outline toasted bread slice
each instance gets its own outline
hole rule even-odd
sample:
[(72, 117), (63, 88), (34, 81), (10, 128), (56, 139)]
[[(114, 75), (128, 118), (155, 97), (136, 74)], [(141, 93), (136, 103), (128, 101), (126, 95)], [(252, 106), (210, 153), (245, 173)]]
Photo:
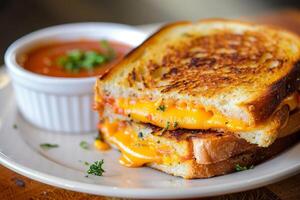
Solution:
[(133, 97), (149, 99), (178, 99), (193, 102), (206, 108), (216, 110), (227, 117), (241, 120), (251, 125), (258, 124), (267, 119), (285, 98), (294, 93), (300, 82), (300, 63), (300, 41), (299, 37), (287, 31), (276, 28), (227, 20), (205, 20), (197, 22), (179, 22), (165, 26), (153, 35), (137, 48), (127, 55), (125, 59), (100, 78), (98, 87), (99, 93), (116, 98)]
[[(194, 158), (197, 164), (210, 164), (219, 162), (227, 159), (233, 156), (254, 148), (257, 146), (252, 144), (251, 144), (244, 140), (238, 138), (231, 134), (227, 133), (223, 133), (211, 131), (201, 131), (197, 130), (195, 131), (180, 129), (178, 130), (168, 131), (164, 131), (163, 133), (156, 136), (156, 140), (160, 140), (161, 142), (165, 142), (169, 145), (170, 144), (186, 144), (181, 146), (182, 149), (185, 149), (186, 153), (185, 152), (186, 158), (190, 159)], [(161, 131), (157, 130), (151, 133), (155, 135)]]
[[(140, 124), (132, 122), (121, 122), (120, 120), (118, 127), (130, 126), (130, 131), (126, 130), (123, 134), (136, 135), (142, 133), (142, 138), (130, 142), (126, 139), (127, 148), (131, 150), (130, 146), (144, 147), (151, 152), (154, 149), (161, 153), (162, 159), (158, 162), (148, 159), (138, 164), (149, 166), (177, 176), (181, 176), (185, 178), (201, 178), (219, 175), (231, 172), (235, 169), (235, 165), (239, 163), (242, 167), (254, 164), (263, 160), (262, 157), (267, 158), (277, 153), (291, 144), (290, 142), (281, 142), (288, 140), (277, 139), (275, 143), (269, 147), (265, 148), (258, 147), (257, 145), (250, 144), (244, 140), (238, 138), (231, 134), (225, 133), (220, 133), (211, 131), (187, 130), (182, 129), (178, 130), (166, 130), (147, 124)], [(280, 131), (279, 137), (288, 138), (291, 134), (296, 135), (299, 139), (299, 134), (292, 134), (300, 129), (300, 125), (297, 121), (300, 117), (300, 112), (296, 112), (292, 114), (286, 127)], [(100, 131), (104, 140), (116, 148), (120, 149), (124, 155), (124, 143), (109, 138), (115, 133), (108, 133), (107, 130), (110, 129), (100, 125)], [(139, 157), (139, 148), (133, 153)], [(117, 130), (114, 127), (113, 131)]]
[[(191, 114), (194, 108), (185, 112), (181, 108), (181, 115), (175, 116), (177, 111), (173, 109), (168, 115), (166, 111), (164, 115), (153, 109), (148, 109), (148, 104), (134, 105), (129, 109), (119, 106), (121, 111), (134, 120), (153, 124), (164, 128), (169, 121), (172, 125), (179, 121), (177, 128), (192, 129), (210, 129), (232, 132), (252, 143), (262, 146), (269, 146), (276, 138), (278, 129), (282, 127), (282, 122), (287, 120), (287, 115), (282, 115), (277, 121), (272, 118), (282, 105), (283, 100), (295, 93), (300, 84), (300, 39), (295, 35), (287, 31), (276, 28), (227, 20), (207, 20), (198, 22), (179, 22), (165, 26), (132, 52), (122, 61), (109, 72), (100, 78), (97, 82), (95, 91), (97, 95), (96, 102), (102, 103), (109, 99), (117, 100), (126, 98), (134, 101), (142, 99), (146, 102), (169, 102), (176, 107), (180, 104), (196, 105), (195, 109), (203, 112), (194, 114), (206, 118), (193, 118)], [(181, 123), (181, 118), (190, 123)], [(201, 123), (207, 120), (209, 123)], [(214, 123), (210, 122), (214, 118)]]
[(169, 166), (171, 165), (165, 165), (154, 163), (149, 163), (148, 166), (153, 168), (175, 176), (179, 176), (188, 179), (203, 178), (207, 178), (215, 176), (227, 174), (236, 171), (238, 165), (244, 167), (249, 168), (262, 162), (276, 155), (290, 147), (295, 143), (299, 142), (300, 138), (300, 134), (293, 134), (280, 139), (276, 140), (277, 141), (267, 148), (258, 147), (250, 149), (242, 153), (216, 163), (206, 164), (198, 164), (195, 160), (191, 159), (177, 165)]

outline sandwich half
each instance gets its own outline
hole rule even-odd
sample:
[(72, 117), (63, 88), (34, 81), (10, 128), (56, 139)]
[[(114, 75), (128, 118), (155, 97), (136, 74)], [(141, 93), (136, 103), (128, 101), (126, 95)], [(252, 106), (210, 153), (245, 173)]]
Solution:
[(273, 144), (268, 147), (259, 147), (235, 136), (229, 133), (225, 133), (212, 131), (191, 130), (181, 129), (167, 131), (149, 124), (139, 124), (135, 122), (105, 119), (100, 122), (99, 126), (101, 139), (111, 145), (111, 146), (120, 150), (121, 154), (119, 161), (122, 165), (129, 167), (135, 167), (148, 166), (162, 171), (175, 176), (179, 176), (187, 179), (198, 178), (206, 178), (236, 171), (240, 168), (247, 169), (263, 161), (268, 159), (286, 149), (299, 141), (300, 137), (297, 133), (300, 129), (299, 121), (300, 117), (300, 112), (295, 112), (291, 117), (286, 127), (279, 131), (279, 137)]
[[(129, 54), (119, 63), (97, 81), (95, 88), (95, 107), (100, 116), (99, 130), (103, 140), (116, 147), (122, 152), (121, 163), (127, 166), (138, 166), (147, 165), (169, 173), (187, 178), (197, 178), (208, 177), (227, 173), (233, 170), (236, 164), (255, 164), (263, 159), (256, 158), (256, 154), (270, 155), (269, 151), (274, 152), (282, 150), (278, 145), (288, 146), (286, 141), (297, 129), (297, 122), (291, 123), (298, 116), (299, 98), (298, 90), (300, 83), (300, 40), (296, 35), (284, 30), (258, 25), (226, 20), (207, 20), (198, 22), (180, 22), (168, 25), (162, 28)], [(289, 127), (287, 132), (284, 127)]]

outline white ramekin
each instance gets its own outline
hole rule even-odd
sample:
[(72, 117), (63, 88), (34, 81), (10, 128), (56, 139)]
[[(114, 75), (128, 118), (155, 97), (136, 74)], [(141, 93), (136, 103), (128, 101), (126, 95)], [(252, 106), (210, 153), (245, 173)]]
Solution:
[(134, 47), (140, 44), (146, 38), (146, 34), (133, 27), (121, 24), (105, 23), (77, 23), (71, 24), (60, 25), (43, 29), (29, 34), (15, 41), (7, 50), (5, 54), (5, 62), (12, 80), (18, 107), (23, 116), (31, 123), (41, 128), (53, 131), (78, 133), (95, 131), (97, 126), (98, 120), (97, 113), (92, 110), (93, 94), (93, 87), (96, 77), (80, 78), (61, 78), (45, 76), (30, 72), (21, 67), (17, 62), (18, 56), (41, 44), (59, 40), (63, 41), (81, 39), (105, 39), (117, 41), (130, 45)]

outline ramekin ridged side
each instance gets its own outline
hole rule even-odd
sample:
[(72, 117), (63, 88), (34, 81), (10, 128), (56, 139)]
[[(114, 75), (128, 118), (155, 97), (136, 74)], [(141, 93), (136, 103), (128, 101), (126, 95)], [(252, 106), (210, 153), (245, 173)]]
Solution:
[(58, 40), (90, 39), (105, 39), (117, 41), (130, 45), (134, 47), (140, 44), (146, 38), (145, 34), (132, 27), (126, 25), (109, 23), (79, 23), (75, 24), (69, 24), (56, 26), (40, 30), (32, 33), (21, 38), (12, 44), (5, 53), (5, 63), (12, 80), (18, 108), (25, 119), (35, 125), (41, 128), (53, 131), (72, 133), (76, 133), (89, 132), (97, 130), (98, 117), (97, 113), (92, 110), (93, 98), (93, 87), (97, 77), (75, 78), (62, 78), (45, 76), (33, 73), (24, 69), (18, 64), (17, 59), (19, 55), (27, 51), (31, 48), (42, 43), (47, 43), (47, 41)]
[(18, 105), (21, 112), (26, 119), (37, 126), (44, 129), (56, 131), (67, 132), (89, 132), (95, 130), (98, 119), (96, 112), (91, 112), (91, 107), (93, 100), (93, 95), (90, 93), (78, 95), (63, 95), (32, 90), (31, 88), (25, 87), (21, 84), (13, 83), (14, 88)]

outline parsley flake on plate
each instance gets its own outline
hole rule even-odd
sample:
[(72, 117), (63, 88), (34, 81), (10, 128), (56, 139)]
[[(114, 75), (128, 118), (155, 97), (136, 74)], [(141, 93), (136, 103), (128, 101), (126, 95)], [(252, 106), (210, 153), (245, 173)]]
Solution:
[(88, 170), (87, 173), (91, 175), (100, 176), (102, 176), (105, 171), (103, 168), (104, 161), (102, 158), (102, 160), (94, 162), (94, 163), (90, 165)]
[(89, 166), (90, 165), (89, 162), (85, 161), (79, 160), (79, 162), (85, 164), (83, 165)]
[(40, 144), (40, 147), (44, 150), (48, 150), (53, 148), (57, 148), (60, 146), (57, 144), (43, 143), (44, 144)]
[(81, 141), (80, 143), (80, 147), (83, 149), (88, 150), (89, 148), (89, 144), (85, 141)]

